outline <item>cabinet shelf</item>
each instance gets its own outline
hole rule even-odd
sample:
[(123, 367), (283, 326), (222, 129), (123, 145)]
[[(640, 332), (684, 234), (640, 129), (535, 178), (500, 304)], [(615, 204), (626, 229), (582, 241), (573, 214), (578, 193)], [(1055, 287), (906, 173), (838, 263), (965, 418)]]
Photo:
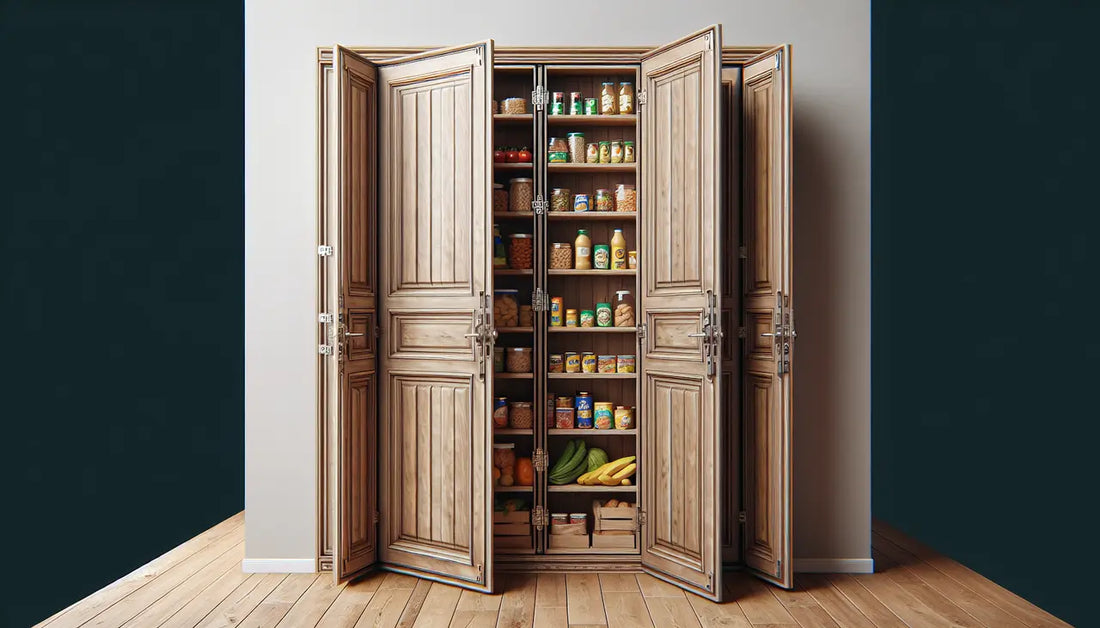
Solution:
[(547, 433), (551, 436), (632, 436), (637, 434), (637, 429), (625, 429), (621, 430), (617, 429), (602, 430), (592, 429), (570, 429), (550, 428)]
[(635, 276), (637, 273), (636, 269), (615, 270), (609, 269), (595, 269), (587, 270), (565, 269), (551, 269), (547, 272), (552, 276)]
[(494, 492), (499, 493), (533, 493), (533, 486), (498, 486), (500, 485), (494, 487)]
[(493, 121), (505, 124), (533, 124), (533, 114), (493, 114)]
[(634, 221), (637, 217), (637, 212), (620, 212), (598, 211), (577, 212), (565, 211), (547, 212), (548, 220), (555, 221)]
[(529, 162), (512, 163), (504, 162), (494, 162), (494, 169), (497, 170), (509, 171), (516, 170), (531, 170), (533, 167), (533, 163)]
[(533, 276), (533, 269), (522, 269), (500, 268), (495, 268), (493, 272), (495, 275), (508, 276)]
[(637, 126), (637, 114), (605, 115), (601, 114), (599, 115), (548, 115), (547, 120), (550, 125), (598, 126)]
[(494, 378), (499, 379), (533, 379), (533, 373), (520, 373), (498, 372), (493, 373)]
[(568, 484), (566, 485), (552, 485), (548, 486), (548, 492), (573, 493), (606, 493), (625, 492), (636, 493), (638, 487), (633, 484), (629, 486), (613, 486), (597, 485), (593, 486), (574, 484)]
[(531, 220), (534, 216), (533, 212), (510, 212), (494, 212), (493, 215), (494, 220), (523, 219)]
[(530, 326), (517, 326), (513, 327), (497, 327), (496, 331), (501, 334), (506, 333), (533, 333), (534, 328)]
[(634, 173), (636, 170), (636, 163), (601, 164), (577, 163), (551, 163), (547, 165), (548, 172), (571, 173)]
[(637, 333), (637, 327), (566, 327), (549, 327), (547, 332), (554, 333)]
[(574, 379), (578, 380), (587, 379), (618, 379), (622, 380), (631, 379), (636, 379), (636, 373), (548, 373), (547, 376), (550, 379)]
[(493, 435), (510, 436), (514, 436), (533, 435), (533, 428), (497, 428), (493, 430)]

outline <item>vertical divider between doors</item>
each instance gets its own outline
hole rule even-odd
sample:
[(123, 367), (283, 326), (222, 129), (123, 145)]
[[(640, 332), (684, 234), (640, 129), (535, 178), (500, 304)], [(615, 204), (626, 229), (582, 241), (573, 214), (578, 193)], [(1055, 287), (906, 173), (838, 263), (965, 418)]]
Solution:
[[(535, 337), (534, 366), (535, 379), (534, 438), (536, 448), (542, 448), (546, 455), (548, 471), (549, 465), (549, 446), (545, 421), (547, 386), (546, 371), (548, 362), (546, 328), (547, 318), (543, 311), (534, 312), (534, 333)], [(547, 183), (546, 162), (546, 116), (548, 108), (548, 103), (540, 109), (534, 109), (533, 122), (534, 127), (533, 174), (536, 195), (548, 202), (549, 198)], [(546, 299), (547, 241), (547, 231), (546, 214), (534, 214), (535, 230), (535, 269), (533, 275), (533, 286), (535, 290), (541, 289)], [(547, 471), (537, 474), (533, 503), (540, 506), (548, 513), (547, 487)], [(547, 88), (545, 66), (538, 63), (533, 70), (536, 89), (540, 86)], [(541, 530), (536, 530), (535, 551), (538, 555), (545, 552), (547, 525)]]

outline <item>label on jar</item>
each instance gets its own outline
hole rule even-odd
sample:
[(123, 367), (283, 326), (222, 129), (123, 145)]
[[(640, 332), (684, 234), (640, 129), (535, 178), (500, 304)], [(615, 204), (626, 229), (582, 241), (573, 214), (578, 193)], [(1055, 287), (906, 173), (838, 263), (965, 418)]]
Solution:
[(589, 210), (589, 200), (587, 194), (576, 194), (574, 197), (574, 212), (585, 212)]
[(615, 428), (620, 430), (633, 429), (634, 425), (633, 415), (630, 408), (622, 406), (617, 406), (614, 412), (614, 420)]
[(563, 326), (563, 297), (553, 297), (551, 300), (550, 316), (551, 326)]
[(628, 260), (627, 262), (626, 249), (623, 247), (615, 247), (611, 250), (612, 258), (611, 269), (627, 269)]
[(593, 266), (597, 269), (608, 269), (609, 267), (610, 254), (609, 247), (605, 245), (597, 245), (594, 247), (593, 258)]
[(565, 373), (576, 373), (580, 372), (580, 356), (575, 353), (568, 353), (565, 357)]
[(624, 163), (635, 163), (635, 150), (633, 142), (624, 142), (623, 151), (623, 159)]
[(617, 364), (616, 368), (618, 373), (635, 373), (635, 355), (619, 355), (617, 358)]
[(585, 353), (582, 357), (582, 372), (587, 373), (597, 373), (597, 359), (595, 354), (591, 353)]
[(576, 256), (582, 259), (588, 257), (591, 253), (591, 249), (588, 247), (576, 247)]
[(601, 112), (605, 114), (614, 114), (616, 110), (616, 100), (614, 95), (610, 93), (604, 93), (601, 97)]
[(610, 327), (612, 324), (612, 312), (609, 304), (602, 303), (597, 305), (596, 318), (597, 326), (602, 327)]
[(596, 98), (585, 98), (585, 115), (596, 115), (599, 113), (598, 106), (598, 102)]
[(595, 142), (587, 144), (586, 153), (586, 163), (599, 163), (599, 144)]
[(591, 412), (593, 408), (593, 403), (591, 395), (586, 393), (580, 393), (575, 398), (575, 407), (578, 412)]
[(611, 150), (609, 142), (601, 142), (599, 146), (599, 163), (611, 163)]
[(551, 354), (549, 357), (549, 367), (548, 371), (551, 373), (562, 373), (564, 365), (564, 358), (562, 354)]
[(594, 311), (590, 310), (581, 310), (579, 318), (580, 326), (583, 327), (593, 327), (595, 324), (595, 316)]
[(616, 373), (616, 355), (599, 355), (597, 361), (597, 372), (603, 374), (612, 374)]
[(555, 427), (558, 429), (574, 429), (574, 408), (555, 408)]
[(550, 115), (560, 115), (564, 114), (564, 102), (559, 101), (551, 103), (551, 108)]
[(621, 142), (615, 141), (611, 143), (611, 163), (622, 163), (623, 159), (623, 148)]
[(594, 425), (595, 429), (612, 429), (614, 422), (613, 409), (613, 404), (609, 402), (596, 402), (594, 410)]
[(636, 269), (637, 265), (637, 251), (629, 251), (627, 255), (628, 255), (628, 269)]
[(506, 427), (508, 423), (508, 403), (506, 397), (501, 397), (494, 400), (493, 422), (496, 427)]

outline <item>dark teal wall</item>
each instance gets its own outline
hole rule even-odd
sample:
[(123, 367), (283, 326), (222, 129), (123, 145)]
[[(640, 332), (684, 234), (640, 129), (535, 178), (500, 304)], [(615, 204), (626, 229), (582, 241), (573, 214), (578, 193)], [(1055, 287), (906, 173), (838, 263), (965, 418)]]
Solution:
[(240, 2), (27, 2), (5, 2), (0, 9), (1, 127), (0, 212), (3, 354), (3, 499), (5, 583), (0, 594), (0, 626), (28, 626), (103, 586), (200, 531), (243, 509), (243, 14)]
[(873, 513), (882, 519), (1077, 625), (1100, 625), (1089, 613), (1098, 548), (1094, 509), (1099, 413), (1096, 394), (1100, 341), (1095, 330), (1100, 286), (1100, 202), (1097, 195), (1100, 97), (1096, 32), (1100, 24), (1100, 4), (1083, 2), (921, 1), (872, 3)]

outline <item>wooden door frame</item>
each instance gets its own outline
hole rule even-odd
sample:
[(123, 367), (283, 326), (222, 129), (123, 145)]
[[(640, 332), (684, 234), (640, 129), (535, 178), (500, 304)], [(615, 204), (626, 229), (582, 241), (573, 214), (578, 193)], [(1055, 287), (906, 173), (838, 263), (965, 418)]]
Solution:
[[(329, 385), (324, 366), (325, 356), (318, 355), (316, 388), (317, 402), (317, 506), (316, 526), (317, 552), (316, 571), (331, 571), (333, 567), (333, 541), (331, 534), (332, 501), (335, 477), (332, 454), (334, 431), (330, 427), (331, 414), (326, 392)], [(609, 47), (506, 47), (495, 47), (493, 64), (640, 64), (642, 55), (652, 50), (655, 46)], [(319, 45), (316, 49), (317, 84), (316, 116), (317, 246), (327, 244), (328, 214), (331, 206), (329, 149), (327, 111), (333, 62), (332, 47)], [(446, 47), (440, 46), (380, 47), (347, 46), (351, 50), (375, 63)], [(740, 66), (777, 46), (722, 46), (722, 66)], [(317, 283), (315, 298), (318, 312), (324, 311), (327, 296), (325, 270), (322, 257), (315, 258)], [(317, 329), (318, 344), (325, 344), (324, 327), (319, 325)]]

